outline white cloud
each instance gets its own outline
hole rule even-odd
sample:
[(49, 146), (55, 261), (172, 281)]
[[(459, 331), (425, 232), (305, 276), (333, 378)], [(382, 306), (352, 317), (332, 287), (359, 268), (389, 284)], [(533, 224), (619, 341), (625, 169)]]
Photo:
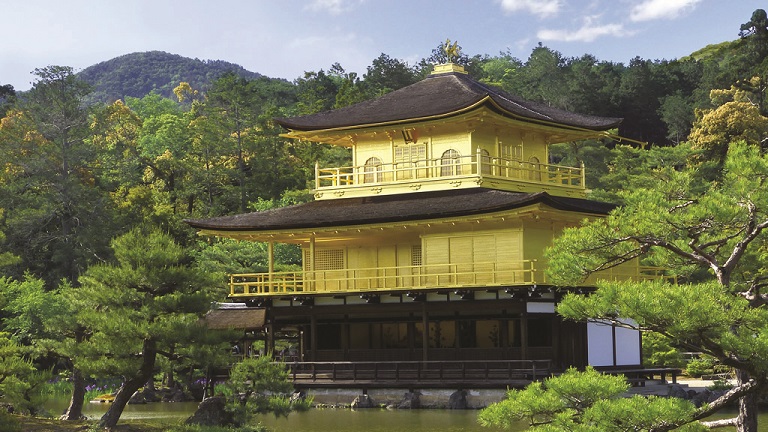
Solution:
[(333, 15), (338, 15), (353, 9), (358, 5), (364, 2), (366, 0), (312, 0), (310, 4), (306, 6), (306, 9), (317, 12), (321, 12), (324, 11)]
[(559, 12), (563, 4), (562, 0), (500, 0), (502, 9), (507, 13), (512, 13), (520, 11), (524, 11), (538, 16), (542, 18), (555, 15)]
[(662, 19), (674, 19), (689, 10), (692, 10), (702, 0), (645, 0), (631, 8), (630, 16), (630, 20), (635, 22)]
[(568, 30), (560, 30), (544, 29), (537, 32), (537, 37), (542, 40), (572, 42), (591, 42), (600, 37), (605, 36), (626, 36), (631, 33), (626, 31), (622, 24), (610, 24), (600, 25), (595, 23), (599, 17), (595, 16), (589, 16), (584, 18), (584, 22), (580, 29), (574, 31)]

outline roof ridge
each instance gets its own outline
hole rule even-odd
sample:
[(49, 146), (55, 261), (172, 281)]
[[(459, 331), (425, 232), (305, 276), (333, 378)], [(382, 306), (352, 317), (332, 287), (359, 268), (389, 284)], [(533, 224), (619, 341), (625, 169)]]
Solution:
[(498, 91), (494, 91), (493, 92), (494, 88), (479, 81), (472, 79), (472, 82), (476, 84), (485, 90), (488, 95), (492, 97), (495, 95), (504, 100), (522, 109), (543, 117), (550, 120), (553, 120), (552, 116), (530, 108), (514, 100), (507, 96), (507, 92), (499, 88)]

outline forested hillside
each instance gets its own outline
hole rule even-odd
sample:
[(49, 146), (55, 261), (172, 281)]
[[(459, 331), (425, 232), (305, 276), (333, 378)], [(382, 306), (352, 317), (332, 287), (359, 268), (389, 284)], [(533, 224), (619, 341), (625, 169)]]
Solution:
[(123, 99), (127, 96), (134, 97), (141, 97), (153, 90), (165, 97), (173, 97), (172, 89), (182, 81), (188, 82), (196, 88), (207, 89), (213, 81), (226, 72), (230, 71), (249, 79), (260, 78), (260, 74), (248, 71), (239, 65), (219, 60), (206, 60), (192, 59), (160, 51), (150, 51), (127, 54), (86, 68), (77, 74), (79, 78), (93, 86), (93, 92), (87, 98), (91, 101), (108, 103), (118, 99)]

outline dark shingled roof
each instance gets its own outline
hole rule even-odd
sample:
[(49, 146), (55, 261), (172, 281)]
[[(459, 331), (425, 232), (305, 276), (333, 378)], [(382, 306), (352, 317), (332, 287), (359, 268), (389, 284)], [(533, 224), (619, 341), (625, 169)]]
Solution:
[(550, 107), (544, 104), (524, 100), (495, 87), (483, 84), (462, 73), (451, 72), (429, 76), (424, 80), (374, 99), (338, 109), (305, 116), (274, 119), (286, 129), (308, 131), (379, 124), (397, 123), (421, 118), (448, 115), (472, 106), (485, 99), (491, 99), (498, 107), (486, 101), (488, 105), (503, 115), (522, 118), (536, 122), (555, 123), (578, 128), (601, 131), (617, 127), (622, 119), (592, 116), (574, 113)]
[(414, 193), (397, 195), (312, 201), (308, 203), (264, 211), (212, 218), (187, 220), (188, 224), (197, 229), (232, 231), (246, 230), (255, 231), (301, 229), (411, 221), (485, 214), (513, 209), (539, 203), (561, 210), (605, 215), (616, 206), (611, 204), (583, 199), (552, 196), (545, 192), (533, 193), (521, 193), (479, 188), (472, 189)]

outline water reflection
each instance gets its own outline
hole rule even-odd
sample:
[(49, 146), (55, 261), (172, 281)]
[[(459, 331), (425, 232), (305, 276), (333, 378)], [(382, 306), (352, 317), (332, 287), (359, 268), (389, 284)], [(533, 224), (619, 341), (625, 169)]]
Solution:
[[(275, 432), (300, 432), (323, 431), (350, 432), (354, 431), (379, 432), (495, 432), (498, 430), (481, 427), (477, 422), (477, 411), (423, 410), (363, 410), (353, 411), (345, 409), (337, 410), (311, 410), (307, 412), (290, 414), (288, 418), (280, 418), (276, 419), (272, 416), (263, 416), (259, 420)], [(520, 424), (517, 428), (503, 429), (508, 432), (522, 431), (526, 429), (524, 424)]]
[[(273, 432), (315, 432), (319, 431), (352, 432), (364, 431), (369, 432), (500, 432), (502, 429), (483, 428), (477, 422), (477, 411), (423, 410), (385, 410), (377, 409), (352, 411), (348, 409), (314, 409), (303, 413), (292, 413), (286, 418), (276, 418), (270, 415), (257, 418)], [(120, 421), (142, 420), (158, 424), (177, 424), (182, 422), (193, 413), (197, 406), (197, 402), (185, 402), (181, 403), (156, 403), (140, 405), (127, 405)], [(89, 404), (84, 407), (84, 414), (91, 419), (99, 419), (108, 408), (108, 404)], [(59, 399), (50, 401), (46, 408), (54, 415), (61, 413), (67, 408), (68, 400)], [(760, 432), (768, 432), (768, 413), (760, 414)], [(515, 427), (503, 430), (507, 432), (519, 432), (527, 430), (523, 422)], [(727, 418), (735, 415), (735, 410), (729, 410), (711, 418)], [(726, 432), (734, 428), (725, 428)]]
[[(170, 402), (166, 403), (130, 404), (126, 406), (120, 420), (150, 420), (161, 419), (163, 423), (169, 424), (173, 422), (182, 421), (193, 414), (199, 402)], [(106, 412), (110, 405), (106, 403), (85, 403), (83, 410), (83, 414), (89, 419), (98, 419)], [(68, 405), (68, 399), (57, 398), (50, 400), (44, 407), (54, 416), (64, 412)]]

